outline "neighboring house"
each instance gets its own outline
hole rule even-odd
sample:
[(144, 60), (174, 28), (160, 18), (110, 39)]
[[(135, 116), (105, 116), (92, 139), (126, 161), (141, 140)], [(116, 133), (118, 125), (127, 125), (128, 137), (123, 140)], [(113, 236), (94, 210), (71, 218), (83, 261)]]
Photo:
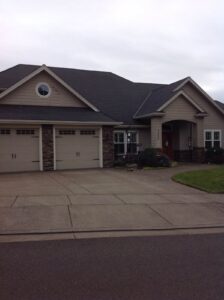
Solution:
[(200, 162), (203, 156), (204, 148), (217, 147), (224, 147), (224, 108), (222, 103), (215, 101), (189, 77), (167, 85), (159, 84), (135, 83), (109, 72), (103, 72), (29, 65), (17, 65), (0, 73), (0, 172), (6, 172), (40, 170), (52, 170), (101, 167), (110, 167), (117, 158), (138, 153), (149, 146), (165, 153), (175, 160), (187, 161), (191, 160)]

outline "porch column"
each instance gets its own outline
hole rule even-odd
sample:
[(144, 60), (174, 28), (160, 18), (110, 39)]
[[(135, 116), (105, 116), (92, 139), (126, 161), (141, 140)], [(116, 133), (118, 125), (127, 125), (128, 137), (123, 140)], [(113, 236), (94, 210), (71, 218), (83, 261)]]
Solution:
[(161, 118), (157, 117), (153, 117), (155, 118), (151, 118), (151, 147), (155, 149), (161, 150), (162, 148), (162, 122)]
[(202, 117), (198, 117), (196, 121), (196, 137), (195, 146), (193, 150), (193, 161), (196, 162), (200, 163), (204, 162), (205, 155), (204, 150), (204, 118)]

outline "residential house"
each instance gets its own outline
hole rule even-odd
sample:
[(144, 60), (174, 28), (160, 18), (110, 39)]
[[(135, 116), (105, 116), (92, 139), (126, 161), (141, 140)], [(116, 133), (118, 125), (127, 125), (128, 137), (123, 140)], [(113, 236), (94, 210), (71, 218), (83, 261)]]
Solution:
[(224, 147), (224, 106), (221, 102), (215, 101), (192, 79), (188, 77), (170, 84), (136, 83), (109, 72), (91, 71), (63, 68), (29, 65), (17, 65), (0, 73), (0, 172), (38, 171), (112, 167), (115, 159), (129, 155), (134, 155), (148, 147), (154, 148), (167, 154), (171, 159), (183, 161), (192, 161), (200, 162), (203, 157), (204, 149), (212, 147)]

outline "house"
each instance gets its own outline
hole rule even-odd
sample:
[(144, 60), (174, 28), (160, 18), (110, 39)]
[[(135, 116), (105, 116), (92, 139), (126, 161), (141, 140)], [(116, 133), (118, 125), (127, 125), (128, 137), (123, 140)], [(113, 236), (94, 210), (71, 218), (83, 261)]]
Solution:
[(109, 72), (89, 71), (73, 69), (30, 65), (17, 65), (0, 73), (0, 172), (5, 172), (45, 170), (57, 170), (83, 168), (109, 167), (113, 165), (114, 160), (128, 154), (135, 154), (150, 146), (169, 155), (172, 159), (184, 161), (201, 161), (204, 149), (212, 147), (224, 147), (224, 108), (222, 103), (215, 101), (194, 81), (189, 77), (170, 84), (135, 83)]

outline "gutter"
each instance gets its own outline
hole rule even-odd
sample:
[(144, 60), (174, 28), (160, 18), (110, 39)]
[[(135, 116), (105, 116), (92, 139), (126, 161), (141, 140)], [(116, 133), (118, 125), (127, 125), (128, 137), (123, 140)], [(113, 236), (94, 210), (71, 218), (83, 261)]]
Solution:
[(54, 125), (58, 124), (65, 125), (115, 125), (113, 126), (118, 125), (124, 124), (121, 122), (100, 122), (94, 121), (90, 122), (74, 121), (58, 121), (40, 120), (18, 120), (2, 119), (1, 121), (0, 119), (0, 124), (50, 124)]

